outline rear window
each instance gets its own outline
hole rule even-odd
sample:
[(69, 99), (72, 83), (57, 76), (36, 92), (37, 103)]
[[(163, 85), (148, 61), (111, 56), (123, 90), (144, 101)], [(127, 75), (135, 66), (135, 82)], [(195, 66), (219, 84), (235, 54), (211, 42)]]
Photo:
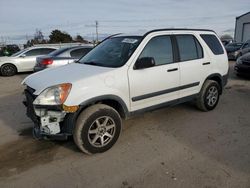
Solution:
[(217, 55), (224, 54), (224, 51), (219, 41), (215, 35), (209, 34), (203, 34), (199, 36), (203, 37), (202, 38), (206, 43), (214, 54)]
[(70, 56), (74, 58), (78, 58), (78, 59), (83, 56), (87, 54), (91, 49), (92, 48), (81, 48), (79, 49), (73, 50), (70, 52)]
[(71, 48), (65, 47), (63, 48), (61, 48), (50, 53), (51, 56), (57, 56), (63, 53), (69, 49)]

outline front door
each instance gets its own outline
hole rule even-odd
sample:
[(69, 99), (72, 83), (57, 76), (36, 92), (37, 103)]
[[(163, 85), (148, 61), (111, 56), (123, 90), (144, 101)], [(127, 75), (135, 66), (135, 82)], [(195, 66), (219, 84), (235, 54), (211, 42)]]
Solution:
[(135, 70), (133, 66), (130, 67), (128, 72), (129, 80), (130, 91), (131, 111), (134, 111), (168, 102), (178, 98), (179, 97), (179, 93), (178, 89), (180, 80), (179, 63), (174, 63), (174, 58), (172, 44), (170, 35), (165, 35), (163, 36), (156, 36), (150, 39), (140, 54), (138, 59), (148, 57), (153, 58), (155, 62), (155, 66), (148, 68)]

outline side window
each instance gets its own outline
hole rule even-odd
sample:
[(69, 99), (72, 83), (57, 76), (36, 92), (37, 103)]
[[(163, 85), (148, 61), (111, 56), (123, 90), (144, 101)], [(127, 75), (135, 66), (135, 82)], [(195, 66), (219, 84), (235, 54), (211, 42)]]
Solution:
[(81, 58), (81, 57), (86, 55), (91, 49), (92, 48), (82, 48), (74, 50), (73, 49), (70, 53), (70, 56), (74, 58)]
[(176, 35), (176, 38), (179, 50), (180, 57), (180, 61), (185, 61), (199, 59), (203, 57), (203, 52), (202, 48), (200, 44), (197, 40), (193, 35)]
[(24, 54), (27, 56), (35, 56), (40, 55), (41, 49), (33, 49), (28, 51)]
[(151, 57), (154, 58), (156, 66), (157, 65), (161, 65), (171, 63), (173, 62), (173, 53), (171, 40), (170, 36), (159, 36), (152, 38), (147, 44), (140, 55), (139, 58), (147, 57)]
[(200, 35), (202, 38), (206, 43), (214, 54), (217, 55), (224, 54), (223, 48), (222, 47), (219, 41), (215, 35), (209, 34), (202, 34)]
[(45, 55), (50, 53), (56, 50), (57, 49), (47, 48), (42, 48), (40, 52), (42, 53), (39, 55)]
[(28, 51), (24, 54), (27, 56), (32, 56), (45, 55), (55, 50), (56, 49), (48, 48), (39, 48), (37, 49), (33, 49), (29, 51)]

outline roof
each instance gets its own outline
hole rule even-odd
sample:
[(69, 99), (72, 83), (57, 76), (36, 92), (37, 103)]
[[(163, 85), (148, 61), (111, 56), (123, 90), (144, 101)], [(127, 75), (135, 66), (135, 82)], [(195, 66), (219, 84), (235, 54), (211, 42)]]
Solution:
[(248, 12), (246, 13), (241, 15), (235, 18), (238, 19), (248, 14), (250, 14), (250, 12)]
[(60, 47), (50, 46), (32, 46), (24, 49), (39, 49), (46, 48), (57, 49)]

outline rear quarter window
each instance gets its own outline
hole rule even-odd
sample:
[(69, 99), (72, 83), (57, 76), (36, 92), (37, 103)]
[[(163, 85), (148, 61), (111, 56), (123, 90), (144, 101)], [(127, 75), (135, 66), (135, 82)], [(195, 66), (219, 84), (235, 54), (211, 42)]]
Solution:
[(200, 35), (202, 39), (203, 39), (214, 54), (217, 55), (224, 54), (224, 51), (218, 39), (215, 35), (209, 34), (202, 34)]

